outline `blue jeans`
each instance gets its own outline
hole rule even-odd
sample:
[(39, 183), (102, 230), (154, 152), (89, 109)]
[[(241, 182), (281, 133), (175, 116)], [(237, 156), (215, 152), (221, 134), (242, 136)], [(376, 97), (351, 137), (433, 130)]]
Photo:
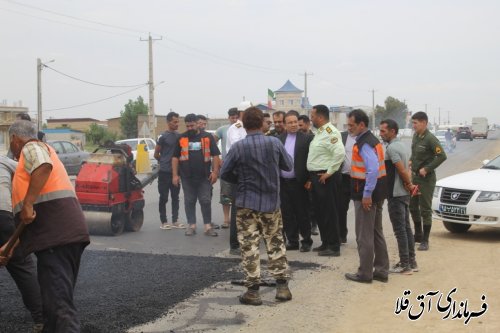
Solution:
[(413, 234), (410, 224), (409, 211), (410, 196), (403, 196), (399, 197), (388, 198), (388, 207), (389, 215), (393, 228), (394, 233), (397, 241), (400, 260), (401, 264), (408, 265), (411, 261), (415, 260), (415, 246)]
[(182, 186), (184, 193), (184, 204), (188, 225), (196, 225), (196, 202), (199, 201), (203, 218), (204, 224), (211, 224), (211, 211), (212, 189), (212, 185), (208, 179), (204, 178), (199, 179), (195, 178), (182, 178)]

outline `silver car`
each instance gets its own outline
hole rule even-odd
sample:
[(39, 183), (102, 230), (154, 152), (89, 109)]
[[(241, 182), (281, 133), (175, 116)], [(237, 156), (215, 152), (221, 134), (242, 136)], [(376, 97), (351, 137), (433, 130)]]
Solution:
[(77, 175), (82, 165), (89, 157), (89, 153), (81, 150), (75, 145), (68, 141), (48, 141), (47, 143), (53, 147), (58, 155), (59, 158), (65, 167), (68, 175)]

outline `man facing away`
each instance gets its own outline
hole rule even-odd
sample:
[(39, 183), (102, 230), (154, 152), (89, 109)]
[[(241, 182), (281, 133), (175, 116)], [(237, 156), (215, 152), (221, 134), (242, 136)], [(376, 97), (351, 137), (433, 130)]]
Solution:
[[(184, 225), (178, 221), (179, 211), (179, 200), (180, 186), (173, 185), (172, 180), (172, 157), (177, 146), (180, 135), (177, 131), (179, 124), (179, 115), (174, 112), (169, 112), (166, 117), (167, 123), (167, 130), (160, 135), (155, 148), (154, 156), (159, 162), (158, 184), (159, 198), (159, 211), (161, 224), (160, 228), (166, 230), (174, 228), (184, 228)], [(172, 223), (168, 223), (166, 211), (166, 204), (167, 206), (169, 192), (170, 192), (172, 203)]]
[(259, 294), (260, 271), (259, 245), (262, 238), (265, 242), (268, 255), (268, 267), (277, 283), (276, 300), (285, 301), (292, 299), (292, 295), (288, 287), (289, 272), (283, 235), (283, 226), (280, 210), (279, 185), (280, 170), (291, 171), (293, 166), (292, 160), (278, 139), (264, 136), (261, 130), (263, 120), (262, 111), (255, 107), (250, 107), (243, 113), (243, 124), (247, 132), (247, 136), (233, 145), (227, 155), (220, 176), (227, 181), (237, 184), (236, 196), (238, 240), (241, 248), (243, 269), (246, 277), (245, 285), (248, 289), (240, 298), (241, 304), (261, 305), (262, 301)]
[[(230, 209), (232, 201), (232, 188), (231, 184), (221, 179), (220, 182), (220, 203), (223, 208), (224, 220), (221, 228), (229, 228), (230, 224)], [(228, 116), (229, 124), (219, 127), (214, 135), (214, 137), (216, 142), (221, 141), (221, 150), (222, 156), (221, 162), (222, 164), (227, 153), (226, 151), (227, 139), (227, 132), (230, 126), (237, 122), (239, 118), (239, 116), (237, 108), (232, 108), (228, 110)]]
[(383, 148), (380, 142), (368, 128), (369, 119), (364, 111), (357, 109), (350, 112), (348, 116), (348, 131), (356, 136), (356, 143), (353, 148), (353, 153), (351, 163), (351, 195), (355, 209), (355, 229), (358, 252), (360, 263), (356, 273), (346, 273), (345, 277), (349, 280), (357, 282), (371, 283), (373, 279), (383, 282), (388, 282), (389, 259), (382, 226), (382, 213), (383, 203), (386, 196), (386, 173)]
[(13, 213), (17, 224), (22, 223), (27, 224), (18, 244), (25, 257), (32, 252), (36, 254), (38, 279), (42, 298), (44, 322), (44, 332), (66, 333), (71, 332), (80, 332), (80, 323), (73, 301), (73, 295), (80, 264), (80, 259), (85, 247), (89, 244), (89, 235), (84, 216), (70, 180), (63, 165), (53, 148), (37, 140), (37, 132), (35, 126), (29, 121), (20, 120), (13, 123), (9, 129), (10, 147), (14, 156), (19, 161), (12, 182), (13, 191), (12, 196)]
[(187, 236), (193, 236), (196, 232), (196, 202), (199, 201), (201, 208), (206, 236), (219, 236), (212, 228), (211, 212), (212, 185), (217, 181), (219, 172), (220, 165), (219, 150), (212, 135), (204, 131), (202, 132), (198, 129), (197, 116), (194, 114), (187, 114), (185, 120), (187, 131), (181, 135), (172, 158), (173, 186), (180, 186), (180, 179), (182, 179), (182, 185), (184, 192), (185, 211), (189, 226), (185, 234)]
[[(245, 110), (254, 105), (249, 101), (242, 101), (237, 108), (239, 117), (237, 121), (232, 125), (228, 129), (227, 133), (226, 154), (229, 152), (233, 144), (245, 138), (247, 134), (242, 122), (242, 116)], [(229, 254), (234, 255), (241, 255), (240, 247), (237, 236), (236, 213), (236, 208), (234, 204), (231, 207), (230, 222), (230, 239), (229, 241), (230, 245)], [(234, 198), (236, 193), (236, 189), (234, 185), (232, 187), (233, 190), (232, 195), (232, 202), (234, 203)]]
[(412, 125), (415, 132), (413, 136), (412, 143), (410, 163), (412, 174), (412, 182), (419, 187), (420, 195), (413, 196), (410, 200), (410, 212), (414, 223), (415, 231), (414, 238), (416, 243), (420, 243), (418, 250), (425, 251), (429, 249), (429, 237), (432, 224), (432, 198), (436, 182), (436, 176), (435, 169), (444, 162), (447, 158), (446, 154), (438, 139), (427, 129), (428, 121), (427, 113), (422, 112), (418, 112), (412, 115)]
[(283, 224), (287, 240), (286, 250), (299, 250), (299, 231), (302, 238), (300, 252), (309, 252), (313, 242), (311, 238), (311, 226), (308, 215), (308, 192), (305, 187), (309, 179), (309, 174), (307, 170), (307, 158), (309, 150), (309, 146), (313, 136), (300, 132), (298, 128), (298, 118), (295, 113), (290, 112), (285, 115), (285, 132), (279, 136), (280, 141), (284, 144), (285, 149), (292, 158), (293, 162), (293, 167), (291, 171), (280, 171), (280, 189), (281, 209), (283, 220)]
[(411, 181), (409, 169), (409, 150), (401, 141), (397, 136), (399, 128), (397, 123), (391, 119), (385, 119), (380, 124), (380, 135), (387, 144), (386, 151), (386, 158), (385, 163), (387, 172), (388, 206), (389, 215), (398, 246), (399, 258), (399, 262), (390, 269), (390, 273), (410, 274), (414, 271), (418, 271), (415, 255), (415, 247), (413, 233), (410, 223), (409, 211), (410, 193), (413, 188)]

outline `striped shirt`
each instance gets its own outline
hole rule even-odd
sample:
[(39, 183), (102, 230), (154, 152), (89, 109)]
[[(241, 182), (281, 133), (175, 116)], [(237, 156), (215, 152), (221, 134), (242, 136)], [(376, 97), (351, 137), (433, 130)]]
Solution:
[(233, 144), (224, 161), (221, 172), (221, 179), (233, 183), (237, 184), (235, 205), (239, 208), (246, 208), (261, 212), (273, 212), (280, 208), (279, 190), (280, 186), (280, 169), (286, 171), (291, 171), (293, 167), (292, 159), (286, 151), (280, 140), (274, 137), (264, 136), (261, 132), (249, 134), (243, 139)]
[(52, 165), (52, 162), (48, 148), (45, 143), (41, 142), (33, 141), (25, 144), (23, 148), (21, 153), (22, 153), (25, 160), (25, 164), (24, 166), (26, 173), (30, 174), (43, 164), (48, 164)]

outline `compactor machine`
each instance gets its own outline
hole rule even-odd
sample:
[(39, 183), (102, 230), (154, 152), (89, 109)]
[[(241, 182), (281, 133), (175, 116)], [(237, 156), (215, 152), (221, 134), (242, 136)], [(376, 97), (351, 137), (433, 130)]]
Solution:
[(119, 236), (124, 230), (138, 232), (143, 225), (144, 215), (143, 211), (145, 204), (143, 188), (154, 181), (158, 174), (158, 169), (141, 180), (137, 178), (131, 162), (133, 157), (128, 146), (110, 144), (97, 148), (83, 165), (76, 179), (75, 186), (75, 191), (82, 208), (91, 234)]

